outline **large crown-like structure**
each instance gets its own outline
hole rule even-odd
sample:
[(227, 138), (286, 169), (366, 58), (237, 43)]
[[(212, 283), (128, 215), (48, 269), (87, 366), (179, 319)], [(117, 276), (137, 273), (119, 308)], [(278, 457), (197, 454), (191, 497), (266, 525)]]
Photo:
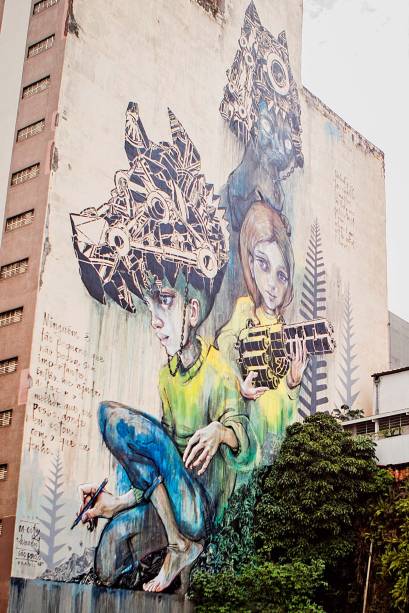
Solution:
[(210, 292), (218, 292), (228, 259), (229, 236), (226, 222), (219, 206), (219, 196), (214, 195), (213, 185), (206, 183), (205, 178), (200, 172), (200, 155), (182, 125), (169, 109), (169, 114), (172, 138), (172, 144), (165, 142), (157, 144), (149, 140), (139, 116), (138, 104), (130, 102), (126, 114), (125, 149), (130, 165), (129, 170), (118, 170), (115, 175), (115, 187), (108, 202), (97, 208), (87, 208), (79, 214), (71, 213), (74, 250), (78, 258), (82, 279), (90, 294), (96, 299), (105, 304), (105, 293), (128, 311), (135, 312), (132, 294), (140, 298), (153, 282), (167, 279), (172, 285), (182, 270), (193, 287)]
[(247, 8), (238, 47), (231, 69), (227, 71), (228, 82), (224, 89), (224, 96), (220, 106), (221, 115), (228, 123), (230, 128), (244, 145), (257, 136), (260, 104), (264, 103), (274, 119), (274, 123), (278, 126), (288, 121), (291, 129), (291, 137), (294, 154), (290, 162), (290, 167), (285, 169), (282, 174), (287, 175), (297, 166), (303, 167), (303, 159), (301, 148), (301, 130), (300, 117), (301, 113), (296, 83), (292, 74), (286, 36), (284, 30), (276, 38), (262, 25), (253, 0)]

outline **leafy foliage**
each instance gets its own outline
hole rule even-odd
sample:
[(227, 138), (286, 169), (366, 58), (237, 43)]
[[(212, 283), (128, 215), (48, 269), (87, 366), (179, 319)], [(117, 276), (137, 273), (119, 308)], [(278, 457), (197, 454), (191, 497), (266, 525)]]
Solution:
[(395, 612), (403, 613), (409, 610), (409, 483), (404, 484), (398, 483), (393, 484), (387, 497), (380, 501), (375, 511), (370, 533), (366, 536), (372, 539), (374, 544), (373, 567), (371, 577), (370, 611), (374, 613)]
[(280, 565), (267, 562), (260, 564), (251, 564), (243, 567), (238, 575), (231, 570), (215, 575), (210, 575), (203, 572), (196, 574), (192, 586), (196, 597), (200, 604), (197, 608), (198, 613), (230, 613), (234, 611), (238, 613), (250, 612), (281, 613), (318, 613), (323, 612), (322, 608), (313, 602), (314, 595), (319, 587), (326, 587), (323, 579), (324, 565), (323, 561), (315, 561), (310, 564), (305, 564), (299, 561), (293, 563)]
[(249, 482), (241, 487), (230, 499), (229, 506), (224, 515), (222, 522), (217, 526), (197, 564), (195, 569), (213, 573), (218, 573), (224, 571), (236, 572), (248, 563), (255, 556), (254, 539), (254, 510), (257, 499), (260, 495), (260, 472), (255, 471)]
[(354, 409), (346, 404), (342, 404), (340, 408), (335, 408), (332, 412), (333, 417), (342, 422), (357, 419), (364, 417), (364, 410), (356, 408)]
[(351, 437), (334, 418), (327, 414), (318, 413), (306, 419), (304, 423), (296, 423), (289, 427), (278, 458), (265, 479), (262, 487), (263, 495), (256, 508), (256, 536), (259, 548), (267, 559), (282, 560), (319, 558), (324, 560), (331, 567), (341, 558), (345, 558), (353, 552), (355, 539), (354, 527), (365, 513), (368, 500), (377, 488), (375, 476), (378, 472), (375, 460), (375, 443), (366, 437)]
[[(302, 422), (290, 426), (275, 463), (257, 474), (253, 482), (238, 492), (193, 578), (192, 594), (202, 611), (308, 611), (355, 612), (360, 609), (369, 545), (363, 529), (369, 525), (373, 507), (389, 488), (390, 476), (376, 466), (374, 441), (366, 437), (351, 437), (334, 417), (324, 413), (316, 413)], [(359, 553), (362, 562), (360, 576), (356, 572), (356, 561)]]

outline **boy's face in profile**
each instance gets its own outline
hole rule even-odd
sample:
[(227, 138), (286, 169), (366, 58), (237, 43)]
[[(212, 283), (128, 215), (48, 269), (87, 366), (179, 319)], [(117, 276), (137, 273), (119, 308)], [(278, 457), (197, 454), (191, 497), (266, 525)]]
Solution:
[[(184, 306), (184, 299), (180, 292), (175, 288), (163, 286), (154, 288), (145, 294), (144, 299), (148, 307), (151, 314), (151, 324), (157, 336), (169, 355), (174, 356), (181, 347)], [(186, 308), (185, 327), (183, 337), (184, 344), (188, 340), (190, 326), (189, 319), (189, 308)]]

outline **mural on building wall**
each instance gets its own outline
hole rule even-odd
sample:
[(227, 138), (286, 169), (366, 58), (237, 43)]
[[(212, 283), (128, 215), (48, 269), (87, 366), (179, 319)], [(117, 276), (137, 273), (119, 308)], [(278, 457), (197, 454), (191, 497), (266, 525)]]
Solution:
[[(237, 481), (243, 483), (255, 467), (273, 462), (287, 426), (296, 419), (301, 381), (306, 368), (311, 379), (323, 362), (319, 356), (334, 351), (333, 326), (321, 317), (321, 307), (302, 315), (309, 321), (285, 325), (284, 314), (294, 295), (294, 262), (290, 224), (285, 214), (283, 182), (297, 166), (302, 167), (300, 112), (296, 85), (291, 72), (285, 32), (276, 39), (261, 25), (253, 2), (248, 9), (220, 111), (244, 146), (243, 161), (229, 177), (221, 201), (200, 171), (200, 155), (178, 119), (169, 111), (172, 142), (153, 143), (146, 134), (136, 103), (129, 103), (126, 115), (125, 147), (130, 169), (117, 171), (110, 199), (102, 206), (71, 214), (73, 241), (83, 282), (91, 296), (105, 305), (106, 295), (127, 311), (136, 312), (135, 300), (141, 299), (150, 311), (152, 327), (165, 350), (167, 360), (158, 377), (163, 419), (156, 420), (146, 407), (133, 408), (112, 401), (99, 404), (98, 421), (102, 439), (121, 469), (125, 471), (129, 486), (121, 495), (112, 495), (95, 482), (81, 486), (83, 500), (80, 519), (92, 532), (100, 516), (107, 519), (95, 552), (94, 569), (100, 583), (113, 586), (140, 567), (140, 562), (153, 552), (165, 550), (158, 573), (142, 586), (147, 591), (164, 591), (180, 573), (184, 575), (202, 551), (204, 542), (221, 520)], [(198, 335), (198, 328), (210, 314), (228, 264), (240, 268), (248, 293), (232, 305), (232, 314), (212, 343)], [(228, 213), (231, 229), (239, 234), (239, 254), (229, 254), (229, 232), (223, 209)], [(317, 288), (315, 299), (322, 302), (322, 287)], [(305, 277), (304, 291), (314, 280)]]
[[(245, 496), (255, 469), (273, 463), (289, 423), (326, 405), (326, 356), (335, 350), (333, 326), (326, 318), (326, 278), (318, 220), (312, 223), (305, 261), (295, 262), (292, 224), (285, 196), (289, 175), (300, 178), (303, 165), (300, 103), (292, 73), (285, 31), (275, 37), (262, 26), (253, 1), (247, 8), (237, 50), (219, 110), (243, 150), (242, 160), (217, 192), (201, 171), (201, 156), (179, 119), (169, 110), (170, 142), (153, 142), (145, 129), (136, 102), (129, 102), (125, 117), (125, 149), (128, 165), (115, 173), (113, 188), (105, 203), (70, 212), (72, 240), (86, 299), (102, 330), (102, 311), (123, 322), (127, 333), (149, 313), (152, 336), (156, 336), (164, 352), (153, 357), (161, 366), (158, 378), (149, 372), (148, 383), (159, 390), (160, 406), (118, 402), (119, 397), (102, 395), (103, 381), (112, 363), (130, 362), (126, 349), (102, 343), (95, 347), (90, 328), (80, 332), (44, 313), (34, 386), (29, 452), (49, 462), (41, 485), (46, 493), (36, 518), (35, 529), (20, 522), (21, 530), (35, 532), (29, 553), (32, 571), (47, 579), (87, 582), (159, 592), (167, 589), (179, 575), (185, 586), (193, 562), (205, 558), (209, 538), (222, 528), (231, 500)], [(81, 507), (73, 524), (74, 488), (64, 469), (72, 457), (82, 469), (94, 466), (80, 487)], [(99, 454), (114, 467), (109, 484), (96, 478), (93, 456)], [(216, 321), (214, 302), (218, 299), (218, 320), (224, 323), (210, 339), (198, 330), (203, 323)], [(154, 347), (147, 331), (148, 342), (138, 351), (141, 364)], [(86, 438), (92, 431), (101, 447)], [(110, 361), (109, 351), (122, 359)], [(298, 310), (299, 318), (288, 315)], [(295, 287), (302, 276), (302, 288)]]
[[(200, 172), (200, 155), (178, 119), (169, 111), (172, 141), (156, 144), (147, 137), (136, 103), (129, 103), (126, 115), (125, 148), (130, 168), (115, 173), (115, 186), (107, 203), (71, 215), (73, 242), (83, 282), (92, 297), (104, 304), (107, 295), (125, 310), (135, 312), (135, 300), (141, 299), (150, 311), (152, 327), (166, 352), (167, 362), (160, 372), (158, 383), (162, 408), (161, 422), (150, 415), (147, 407), (132, 408), (112, 401), (99, 404), (98, 421), (102, 440), (127, 476), (129, 487), (120, 495), (112, 495), (95, 482), (81, 486), (83, 501), (79, 516), (92, 532), (100, 516), (108, 519), (97, 544), (93, 570), (104, 585), (115, 585), (136, 569), (149, 553), (166, 549), (159, 572), (142, 586), (146, 591), (163, 591), (180, 574), (185, 574), (202, 551), (204, 542), (221, 520), (237, 481), (243, 483), (255, 467), (273, 462), (287, 426), (296, 418), (303, 372), (334, 349), (332, 326), (316, 312), (303, 315), (309, 320), (286, 326), (283, 316), (294, 295), (294, 262), (290, 224), (285, 214), (283, 182), (302, 162), (299, 100), (289, 61), (285, 32), (276, 39), (261, 25), (253, 2), (246, 11), (242, 34), (220, 110), (245, 149), (242, 162), (228, 179), (222, 202)], [(210, 314), (228, 264), (240, 269), (248, 292), (231, 305), (233, 312), (212, 343), (198, 335), (198, 328)], [(223, 209), (227, 209), (231, 229), (239, 233), (239, 254), (229, 254), (229, 232)], [(323, 299), (321, 286), (316, 292), (318, 303)], [(305, 278), (304, 289), (309, 291), (310, 279)]]

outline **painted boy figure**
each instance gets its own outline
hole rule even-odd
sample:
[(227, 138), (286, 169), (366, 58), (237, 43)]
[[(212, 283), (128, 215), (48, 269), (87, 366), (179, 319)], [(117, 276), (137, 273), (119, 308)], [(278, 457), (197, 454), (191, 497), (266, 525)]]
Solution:
[[(115, 496), (103, 491), (94, 507), (83, 516), (84, 523), (100, 516), (110, 519), (102, 533), (95, 557), (95, 570), (104, 584), (112, 584), (147, 554), (167, 546), (168, 550), (159, 576), (143, 586), (147, 591), (161, 591), (169, 585), (182, 569), (189, 566), (202, 551), (201, 540), (207, 536), (215, 520), (220, 518), (234, 487), (237, 471), (251, 467), (256, 447), (237, 387), (235, 377), (223, 361), (218, 351), (196, 335), (196, 330), (201, 321), (201, 305), (197, 298), (189, 298), (184, 302), (183, 294), (175, 288), (164, 286), (145, 295), (152, 317), (152, 326), (171, 359), (160, 373), (160, 389), (163, 411), (162, 424), (150, 416), (113, 402), (103, 402), (99, 409), (99, 425), (104, 442), (125, 470), (134, 488), (121, 496)], [(95, 484), (80, 487), (84, 503), (96, 488)], [(183, 322), (183, 347), (180, 341)]]
[[(127, 114), (125, 146), (131, 169), (119, 172), (121, 182), (113, 192), (110, 201), (98, 209), (87, 209), (80, 215), (72, 215), (74, 245), (84, 283), (92, 296), (103, 303), (105, 292), (126, 310), (134, 310), (131, 293), (142, 299), (150, 310), (152, 327), (167, 353), (168, 363), (160, 372), (159, 383), (163, 414), (161, 423), (148, 414), (114, 402), (103, 402), (98, 409), (99, 426), (104, 442), (127, 474), (133, 488), (119, 497), (103, 491), (93, 508), (84, 514), (83, 521), (92, 527), (99, 516), (109, 520), (102, 533), (95, 553), (95, 571), (104, 584), (113, 585), (121, 575), (134, 569), (148, 553), (167, 547), (167, 553), (159, 575), (143, 586), (146, 591), (163, 591), (180, 572), (189, 567), (202, 551), (204, 539), (221, 516), (235, 485), (237, 470), (251, 470), (257, 451), (257, 444), (248, 420), (235, 376), (216, 349), (197, 336), (197, 329), (209, 315), (223, 278), (228, 257), (228, 232), (211, 185), (199, 174), (200, 160), (198, 153), (181, 125), (170, 111), (173, 144), (150, 142), (140, 121), (137, 105), (130, 103)], [(97, 484), (81, 485), (82, 509), (96, 489)], [(94, 226), (103, 237), (97, 245), (86, 234), (95, 236)], [(124, 190), (129, 197), (124, 201)]]

